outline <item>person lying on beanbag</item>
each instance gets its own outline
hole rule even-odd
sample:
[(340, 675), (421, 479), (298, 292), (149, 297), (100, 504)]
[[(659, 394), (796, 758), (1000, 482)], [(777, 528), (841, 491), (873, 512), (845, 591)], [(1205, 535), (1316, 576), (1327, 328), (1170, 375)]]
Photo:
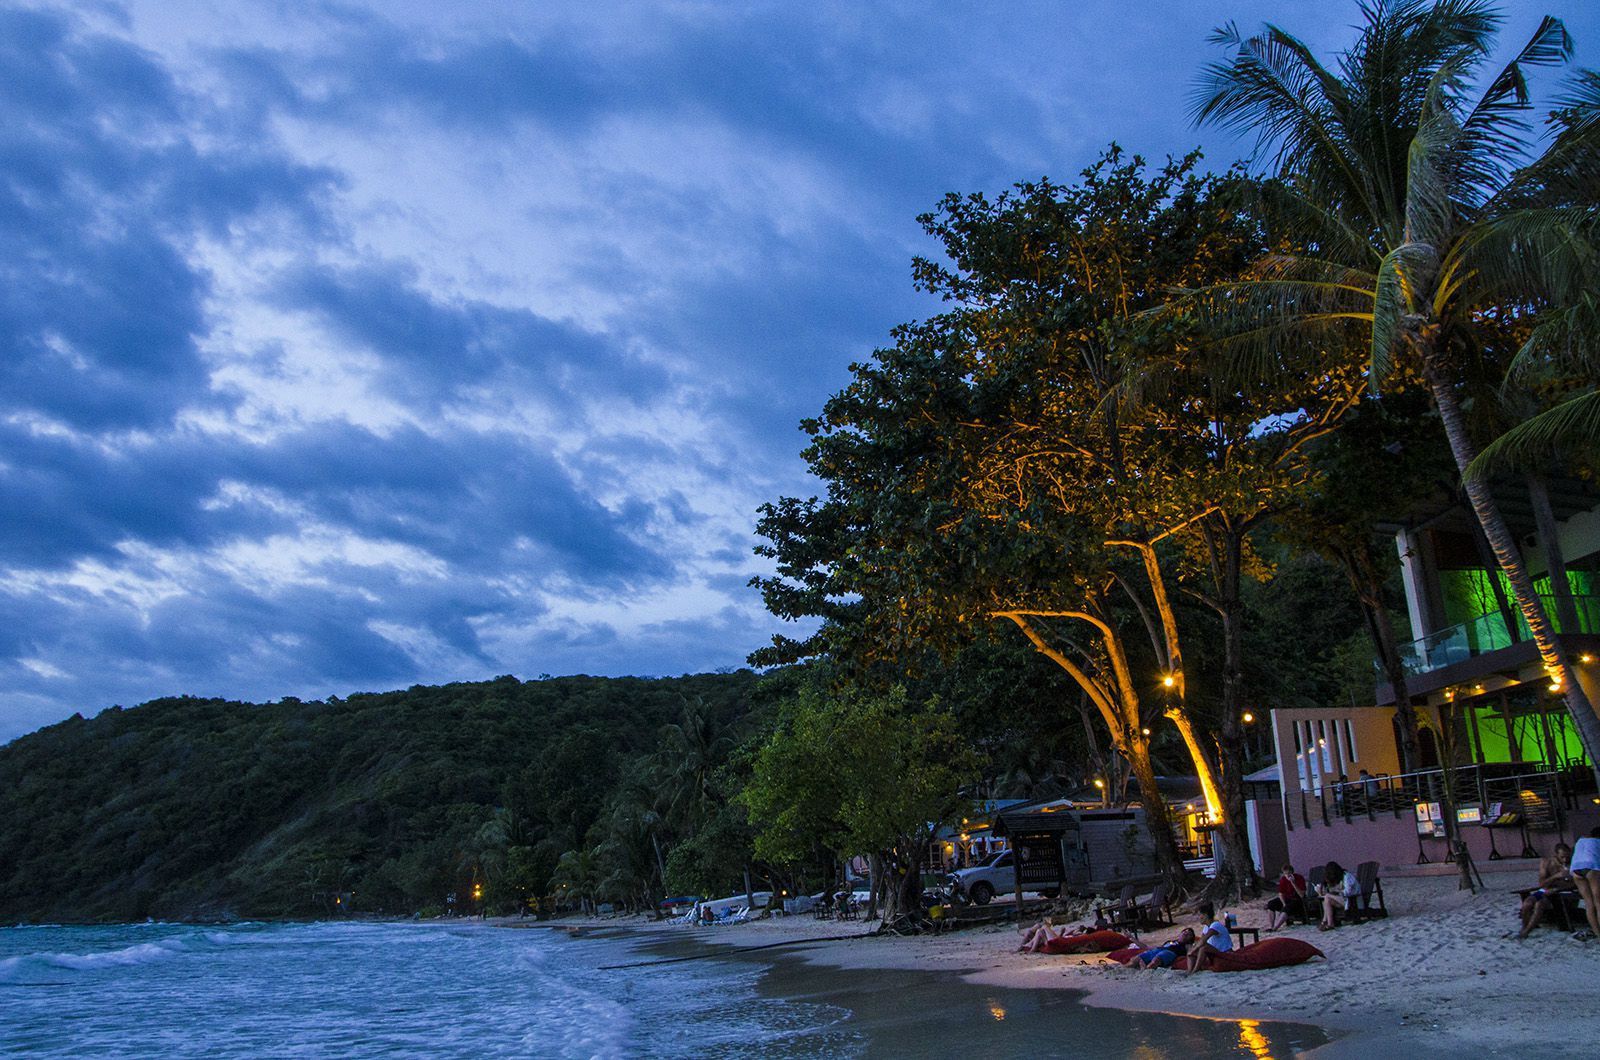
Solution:
[(1197, 938), (1192, 928), (1185, 928), (1179, 936), (1160, 945), (1133, 955), (1127, 962), (1128, 967), (1138, 969), (1171, 968), (1176, 961), (1186, 955)]

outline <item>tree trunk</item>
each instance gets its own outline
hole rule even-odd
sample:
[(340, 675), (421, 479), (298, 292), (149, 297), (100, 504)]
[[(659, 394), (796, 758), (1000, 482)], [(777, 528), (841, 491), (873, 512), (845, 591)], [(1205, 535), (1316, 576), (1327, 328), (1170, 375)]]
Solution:
[(1147, 830), (1152, 840), (1159, 873), (1177, 890), (1183, 888), (1184, 874), (1182, 859), (1177, 847), (1168, 806), (1159, 788), (1148, 752), (1148, 741), (1140, 734), (1132, 734), (1138, 742), (1137, 748), (1130, 746), (1127, 756), (1131, 770), (1140, 792), (1140, 803), (1145, 812)]
[(1501, 617), (1510, 644), (1520, 643), (1523, 639), (1520, 625), (1500, 579), (1495, 573), (1500, 564), (1494, 550), (1491, 546), (1480, 522), (1474, 522), (1472, 529), (1472, 536), (1484, 568), (1496, 609)]
[(1338, 554), (1358, 599), (1376, 655), (1394, 694), (1399, 732), (1399, 747), (1402, 773), (1416, 772), (1420, 767), (1418, 721), (1407, 687), (1407, 674), (1388, 612), (1383, 603), (1381, 583), (1368, 544), (1364, 542), (1348, 550), (1340, 549)]
[[(1600, 718), (1579, 684), (1552, 629), (1516, 545), (1515, 540), (1486, 483), (1475, 479), (1465, 481), (1466, 493), (1491, 548), (1510, 584), (1549, 675), (1560, 684), (1568, 708), (1596, 778), (1600, 783)], [(1455, 462), (1462, 473), (1476, 455), (1454, 392), (1432, 357), (1424, 359), (1424, 371), (1442, 421)]]
[[(1457, 852), (1459, 846), (1465, 852), (1465, 844), (1459, 841), (1459, 822), (1456, 814), (1455, 781), (1455, 769), (1458, 764), (1458, 743), (1456, 739), (1456, 728), (1450, 713), (1454, 704), (1448, 701), (1439, 707), (1441, 723), (1439, 735), (1441, 762), (1442, 792), (1441, 797), (1443, 822), (1447, 846), (1453, 857)], [(1458, 888), (1476, 893), (1469, 853), (1455, 858), (1459, 876)]]
[(1243, 788), (1244, 762), (1244, 737), (1242, 717), (1246, 709), (1243, 665), (1245, 616), (1240, 587), (1243, 563), (1243, 533), (1230, 524), (1218, 528), (1220, 568), (1219, 601), (1223, 626), (1224, 658), (1222, 685), (1222, 721), (1217, 733), (1221, 810), (1220, 826), (1215, 834), (1222, 846), (1222, 857), (1214, 885), (1220, 894), (1241, 896), (1255, 889), (1255, 874), (1246, 836)]
[[(1149, 757), (1149, 738), (1144, 735), (1141, 706), (1130, 676), (1120, 640), (1108, 624), (1095, 622), (1101, 629), (1107, 650), (1119, 672), (1118, 690), (1111, 690), (1097, 683), (1068, 657), (1048, 643), (1020, 613), (1002, 611), (1001, 616), (1009, 619), (1020, 628), (1039, 652), (1066, 671), (1095, 704), (1107, 726), (1114, 747), (1128, 762), (1139, 789), (1160, 872), (1177, 886), (1181, 886), (1183, 870), (1164, 797), (1156, 783), (1154, 769)], [(1209, 783), (1210, 771), (1202, 756), (1197, 756), (1196, 763), (1205, 786)], [(1180, 713), (1168, 712), (1176, 720), (1184, 716)], [(1185, 717), (1180, 723), (1180, 729), (1188, 725)], [(1191, 738), (1191, 753), (1197, 750)], [(1075, 612), (1074, 617), (1088, 617)]]
[(1562, 550), (1555, 516), (1544, 478), (1536, 474), (1528, 474), (1526, 480), (1540, 545), (1546, 559), (1557, 618), (1562, 633), (1571, 634), (1582, 632)]
[(664, 859), (658, 837), (652, 829), (650, 834), (663, 894), (666, 897), (667, 884), (665, 876), (665, 868)]

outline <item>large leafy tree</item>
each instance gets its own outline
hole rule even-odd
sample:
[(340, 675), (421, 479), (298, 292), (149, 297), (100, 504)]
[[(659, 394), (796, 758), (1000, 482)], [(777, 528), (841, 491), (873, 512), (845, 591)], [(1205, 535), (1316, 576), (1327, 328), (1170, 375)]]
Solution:
[[(779, 614), (821, 614), (830, 620), (807, 649), (836, 651), (864, 643), (894, 656), (975, 622), (1006, 621), (1075, 681), (1138, 781), (1158, 850), (1175, 868), (1176, 854), (1150, 756), (1150, 743), (1164, 711), (1181, 731), (1238, 870), (1247, 874), (1239, 799), (1218, 797), (1216, 751), (1221, 751), (1223, 788), (1238, 792), (1243, 704), (1240, 579), (1249, 564), (1245, 538), (1256, 521), (1300, 487), (1306, 475), (1301, 447), (1328, 428), (1357, 392), (1354, 376), (1318, 353), (1296, 356), (1302, 385), (1218, 386), (1188, 317), (1151, 313), (1172, 287), (1234, 276), (1260, 247), (1260, 230), (1225, 180), (1199, 178), (1191, 157), (1153, 171), (1113, 150), (1074, 185), (1024, 184), (1002, 197), (950, 196), (923, 222), (943, 246), (945, 262), (918, 261), (918, 283), (954, 303), (950, 311), (902, 330), (810, 426), (814, 441), (807, 458), (830, 486), (826, 502), (784, 501), (765, 510), (762, 525), (780, 574), (762, 585)], [(1226, 644), (1217, 705), (1197, 727), (1168, 564), (1176, 558), (1191, 580), (1212, 586)]]
[(778, 727), (757, 752), (751, 779), (739, 797), (757, 827), (756, 854), (776, 863), (807, 858), (818, 843), (845, 854), (879, 853), (893, 880), (884, 919), (887, 925), (918, 910), (922, 867), (937, 827), (958, 819), (971, 803), (962, 793), (976, 776), (977, 757), (960, 737), (950, 713), (935, 703), (911, 704), (902, 688), (880, 694), (826, 691), (815, 684), (803, 688), (782, 713)]
[[(1582, 319), (1595, 291), (1592, 190), (1575, 161), (1588, 156), (1600, 127), (1582, 119), (1535, 156), (1527, 71), (1568, 62), (1572, 45), (1561, 22), (1547, 17), (1507, 67), (1483, 78), (1502, 19), (1484, 0), (1375, 0), (1359, 5), (1363, 22), (1355, 44), (1327, 66), (1293, 35), (1274, 25), (1249, 38), (1230, 25), (1215, 36), (1232, 54), (1209, 67), (1197, 96), (1196, 119), (1256, 134), (1280, 177), (1274, 205), (1296, 230), (1293, 249), (1264, 257), (1247, 281), (1197, 301), (1222, 308), (1237, 349), (1262, 356), (1248, 363), (1272, 371), (1272, 359), (1285, 344), (1362, 339), (1371, 383), (1378, 388), (1405, 371), (1426, 384), (1457, 465), (1463, 472), (1479, 453), (1462, 397), (1497, 352), (1486, 338), (1485, 320), (1499, 314), (1536, 314), (1535, 343), (1591, 341), (1593, 322)], [(1488, 482), (1469, 476), (1464, 490), (1553, 680), (1561, 687), (1592, 762), (1600, 766), (1600, 720), (1575, 679)], [(1555, 185), (1574, 191), (1565, 203), (1548, 192)]]

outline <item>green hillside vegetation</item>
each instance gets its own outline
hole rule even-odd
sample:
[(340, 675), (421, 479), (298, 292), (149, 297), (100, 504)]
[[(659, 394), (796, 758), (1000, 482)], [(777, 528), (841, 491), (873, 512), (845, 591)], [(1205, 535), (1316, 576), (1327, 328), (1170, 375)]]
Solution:
[(66, 721), (0, 747), (0, 922), (22, 919), (70, 920), (326, 914), (347, 892), (356, 911), (403, 913), (441, 904), (452, 890), (465, 901), (475, 883), (489, 885), (493, 902), (507, 906), (523, 888), (543, 891), (561, 853), (582, 843), (624, 774), (657, 748), (663, 726), (680, 720), (689, 705), (719, 725), (731, 725), (748, 715), (757, 677), (743, 672), (665, 679), (560, 678), (522, 683), (511, 677), (306, 703), (291, 699), (263, 706), (182, 696)]
[[(1081, 697), (1060, 672), (1013, 638), (978, 636), (952, 655), (905, 656), (871, 673), (822, 665), (656, 679), (568, 677), (522, 682), (512, 677), (309, 702), (292, 699), (260, 705), (180, 696), (70, 719), (0, 746), (0, 922), (440, 914), (454, 892), (456, 913), (515, 912), (531, 897), (571, 910), (606, 902), (638, 910), (669, 894), (725, 895), (742, 891), (747, 866), (755, 888), (815, 890), (837, 875), (841, 854), (890, 854), (910, 823), (963, 814), (974, 799), (1050, 797), (1085, 786), (1108, 766), (1103, 745), (1088, 741)], [(1344, 701), (1371, 682), (1360, 619), (1339, 571), (1310, 552), (1281, 552), (1283, 577), (1251, 587), (1255, 659), (1284, 706)], [(799, 734), (842, 725), (808, 773), (771, 770)], [(1308, 616), (1291, 603), (1309, 595), (1321, 637), (1350, 646), (1314, 668), (1300, 665)], [(1174, 732), (1156, 739), (1153, 754), (1163, 773), (1183, 773), (1187, 758)], [(877, 714), (866, 730), (837, 704), (845, 700)], [(1206, 693), (1214, 666), (1196, 656), (1196, 694)], [(920, 786), (899, 779), (932, 776), (949, 766), (936, 784)], [(932, 759), (920, 733), (942, 733)]]

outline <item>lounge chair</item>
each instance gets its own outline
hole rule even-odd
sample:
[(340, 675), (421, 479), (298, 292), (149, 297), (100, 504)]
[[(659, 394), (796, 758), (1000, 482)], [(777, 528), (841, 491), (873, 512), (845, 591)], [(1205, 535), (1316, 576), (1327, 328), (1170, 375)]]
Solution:
[(1142, 927), (1151, 927), (1165, 925), (1172, 922), (1168, 914), (1167, 908), (1171, 889), (1169, 883), (1162, 881), (1156, 885), (1151, 895), (1143, 903), (1137, 903), (1133, 906), (1135, 922)]
[(1108, 906), (1104, 911), (1107, 923), (1110, 927), (1118, 929), (1132, 929), (1137, 933), (1140, 911), (1136, 900), (1137, 888), (1135, 884), (1128, 884), (1123, 886), (1114, 905)]
[[(1360, 889), (1360, 894), (1350, 903), (1344, 914), (1351, 921), (1367, 920), (1388, 917), (1379, 872), (1379, 864), (1376, 860), (1360, 863), (1356, 870), (1356, 876)], [(1374, 897), (1377, 904), (1375, 909), (1373, 903)]]

